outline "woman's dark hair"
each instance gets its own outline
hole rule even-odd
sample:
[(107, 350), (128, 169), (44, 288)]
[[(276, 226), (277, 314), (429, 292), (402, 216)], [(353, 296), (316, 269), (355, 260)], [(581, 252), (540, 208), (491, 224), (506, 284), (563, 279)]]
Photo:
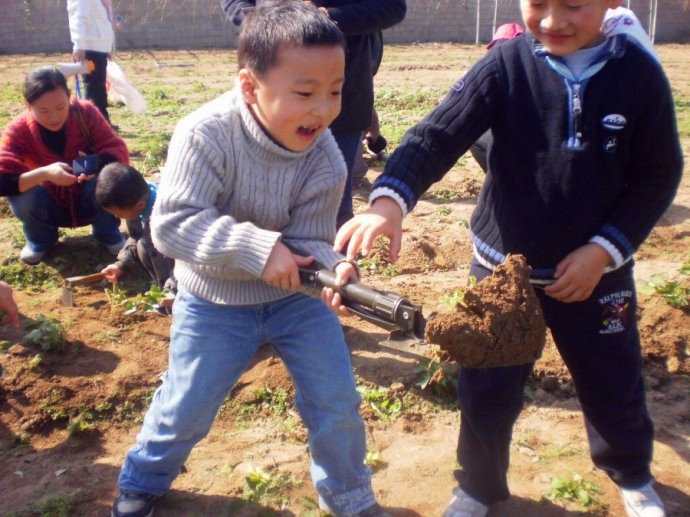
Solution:
[(95, 192), (95, 198), (98, 204), (107, 209), (111, 207), (126, 209), (130, 208), (137, 204), (146, 195), (149, 190), (149, 186), (141, 174), (133, 167), (117, 162), (112, 162), (102, 168), (98, 176)]
[(266, 2), (255, 8), (247, 11), (239, 34), (237, 55), (240, 68), (249, 68), (260, 76), (277, 63), (278, 52), (282, 48), (321, 46), (340, 46), (345, 50), (345, 39), (343, 34), (334, 22), (327, 15), (311, 3), (300, 0), (274, 0)]
[(63, 89), (69, 97), (70, 93), (65, 76), (57, 68), (48, 66), (39, 68), (28, 74), (24, 82), (23, 91), (24, 98), (27, 103), (31, 104), (44, 94), (59, 88)]

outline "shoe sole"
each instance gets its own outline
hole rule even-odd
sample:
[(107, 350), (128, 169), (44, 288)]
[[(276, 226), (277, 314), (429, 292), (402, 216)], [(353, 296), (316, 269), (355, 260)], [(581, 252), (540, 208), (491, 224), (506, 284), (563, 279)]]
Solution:
[[(154, 512), (154, 511), (152, 508), (149, 513), (148, 513), (143, 517), (152, 517)], [(112, 508), (111, 510), (111, 517), (116, 517)]]

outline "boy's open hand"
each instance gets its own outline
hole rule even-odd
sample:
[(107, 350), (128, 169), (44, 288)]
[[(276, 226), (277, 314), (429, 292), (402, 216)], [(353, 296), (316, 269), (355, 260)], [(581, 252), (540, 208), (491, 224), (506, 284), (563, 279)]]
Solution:
[(390, 242), (389, 256), (392, 261), (396, 260), (401, 246), (402, 224), (403, 215), (399, 206), (393, 199), (384, 196), (375, 200), (373, 205), (345, 223), (338, 231), (334, 243), (334, 250), (339, 252), (349, 239), (346, 256), (348, 261), (354, 261), (359, 250), (361, 249), (362, 255), (366, 256), (370, 253), (373, 242), (379, 235), (384, 235), (389, 238)]
[(599, 282), (607, 265), (611, 262), (611, 257), (606, 250), (597, 244), (590, 243), (577, 249), (569, 254), (558, 264), (554, 275), (557, 281), (545, 288), (545, 292), (548, 296), (565, 303), (581, 301), (588, 299)]
[(296, 291), (300, 289), (301, 283), (299, 277), (298, 267), (311, 264), (314, 260), (313, 256), (305, 257), (294, 254), (281, 242), (277, 242), (272, 251), (269, 257), (260, 279), (274, 287)]
[(100, 271), (105, 275), (105, 277), (110, 283), (115, 284), (119, 281), (118, 280), (123, 273), (123, 272), (119, 267), (114, 264), (110, 264)]
[[(324, 287), (321, 294), (322, 300), (330, 310), (341, 316), (349, 316), (351, 315), (347, 308), (342, 305), (342, 300), (340, 294), (328, 287)], [(353, 264), (349, 262), (341, 262), (336, 265), (335, 269), (336, 277), (335, 281), (338, 286), (343, 286), (351, 279), (356, 279), (357, 275)]]

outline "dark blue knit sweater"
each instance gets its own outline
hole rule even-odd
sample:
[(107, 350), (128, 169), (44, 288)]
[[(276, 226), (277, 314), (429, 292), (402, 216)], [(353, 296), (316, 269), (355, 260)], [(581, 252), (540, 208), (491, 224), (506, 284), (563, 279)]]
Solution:
[(495, 47), (453, 86), (441, 104), (408, 132), (374, 185), (371, 200), (383, 194), (395, 198), (406, 214), (431, 184), (439, 180), (480, 135), (491, 127), (495, 139), (488, 155), (488, 173), (470, 224), (477, 258), (490, 268), (502, 263), (507, 253), (523, 253), (533, 269), (533, 281), (549, 281), (557, 264), (569, 253), (590, 241), (599, 243), (612, 255), (614, 268), (628, 261), (672, 201), (682, 174), (682, 157), (669, 84), (660, 66), (645, 53), (620, 35), (609, 39), (598, 57), (576, 82), (560, 59), (548, 55), (530, 34)]

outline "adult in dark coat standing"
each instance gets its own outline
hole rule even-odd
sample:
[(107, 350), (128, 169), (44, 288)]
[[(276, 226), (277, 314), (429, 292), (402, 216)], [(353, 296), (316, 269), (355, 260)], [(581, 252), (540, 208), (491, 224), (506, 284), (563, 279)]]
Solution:
[[(331, 126), (331, 130), (346, 161), (348, 172), (348, 178), (337, 218), (338, 227), (352, 217), (352, 172), (358, 147), (363, 133), (371, 124), (373, 112), (374, 94), (372, 69), (376, 56), (372, 55), (372, 41), (380, 37), (380, 32), (402, 21), (406, 13), (406, 0), (311, 0), (314, 4), (325, 9), (344, 34), (346, 38), (347, 47), (345, 71), (345, 82), (342, 94), (342, 111)], [(263, 0), (220, 0), (220, 4), (228, 20), (237, 26), (241, 25), (246, 9), (254, 7)]]

